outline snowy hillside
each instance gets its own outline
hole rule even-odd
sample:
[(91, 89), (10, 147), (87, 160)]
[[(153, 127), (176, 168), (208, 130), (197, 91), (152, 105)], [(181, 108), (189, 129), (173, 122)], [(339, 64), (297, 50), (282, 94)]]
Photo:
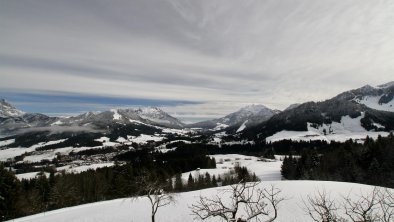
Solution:
[(394, 112), (394, 99), (386, 103), (380, 103), (379, 101), (381, 100), (382, 96), (365, 96), (361, 98), (363, 99), (357, 99), (353, 100), (356, 101), (358, 103), (363, 104), (373, 109), (391, 112)]
[(301, 104), (292, 105), (285, 110), (273, 116), (266, 121), (254, 127), (244, 130), (243, 135), (248, 138), (265, 138), (267, 141), (272, 142), (286, 139), (310, 141), (311, 140), (324, 140), (329, 141), (333, 140), (342, 142), (348, 139), (360, 140), (368, 136), (375, 138), (379, 135), (383, 136), (394, 130), (394, 113), (392, 108), (394, 93), (394, 84), (390, 83), (374, 87), (368, 85), (354, 90), (347, 91), (327, 100), (319, 102), (308, 102)]
[(370, 108), (383, 111), (394, 112), (394, 82), (388, 82), (390, 83), (383, 84), (375, 87), (367, 85), (358, 89), (352, 90), (338, 95), (338, 98), (356, 102), (357, 103), (362, 104)]
[[(286, 139), (289, 139), (295, 141), (323, 140), (329, 142), (331, 141), (344, 142), (347, 140), (352, 139), (361, 142), (368, 136), (375, 139), (380, 135), (382, 136), (386, 136), (390, 133), (382, 131), (379, 132), (369, 131), (362, 127), (360, 120), (366, 115), (363, 112), (362, 115), (353, 119), (349, 116), (343, 116), (340, 122), (335, 122), (335, 121), (330, 124), (325, 124), (319, 125), (308, 123), (307, 131), (289, 131), (285, 130), (278, 132), (271, 136), (266, 138), (266, 142), (274, 142)], [(375, 123), (378, 127), (384, 130), (384, 127), (380, 125)]]
[[(136, 200), (127, 199), (120, 199), (89, 204), (52, 211), (14, 220), (16, 222), (22, 222), (26, 221), (33, 222), (79, 222), (83, 221), (100, 222), (111, 222), (115, 221), (120, 222), (146, 222), (150, 221), (150, 204), (147, 198), (141, 197)], [(279, 205), (277, 222), (307, 222), (314, 221), (302, 210), (302, 200), (320, 190), (324, 189), (329, 192), (331, 197), (339, 201), (341, 196), (346, 196), (350, 193), (350, 197), (355, 199), (361, 193), (366, 194), (372, 192), (373, 188), (372, 186), (358, 184), (338, 182), (316, 181), (278, 181), (274, 182), (263, 182), (260, 186), (263, 188), (272, 185), (282, 190), (282, 195), (287, 199)], [(176, 201), (173, 205), (166, 206), (158, 210), (156, 217), (156, 221), (161, 222), (177, 222), (200, 221), (192, 215), (189, 206), (197, 202), (199, 195), (204, 196), (211, 197), (227, 187), (220, 187), (197, 191), (182, 193), (175, 195)], [(221, 221), (221, 219), (211, 219), (205, 221)], [(241, 211), (240, 216), (245, 215)], [(226, 198), (224, 193), (221, 197)]]
[[(373, 191), (372, 186), (358, 184), (338, 182), (314, 181), (281, 181), (280, 169), (282, 161), (267, 160), (249, 156), (233, 154), (226, 154), (224, 155), (210, 155), (216, 159), (217, 165), (217, 169), (201, 169), (184, 173), (182, 175), (185, 184), (190, 173), (194, 177), (207, 172), (212, 175), (220, 176), (231, 171), (236, 165), (245, 166), (252, 172), (254, 172), (263, 182), (258, 186), (261, 188), (266, 188), (272, 185), (282, 190), (281, 196), (287, 199), (279, 205), (279, 215), (276, 221), (280, 222), (305, 221), (305, 222), (312, 221), (302, 208), (302, 200), (309, 195), (313, 195), (318, 191), (326, 190), (334, 199), (338, 199), (349, 194), (352, 198), (356, 198), (360, 194), (367, 194)], [(77, 222), (84, 221), (107, 222), (113, 221), (126, 222), (132, 221), (139, 222), (150, 221), (150, 203), (146, 197), (140, 197), (135, 200), (127, 198), (101, 202), (61, 209), (17, 219), (14, 221), (19, 222), (27, 221), (32, 222)], [(222, 192), (229, 187), (220, 187), (175, 194), (175, 203), (159, 209), (156, 216), (156, 221), (161, 222), (170, 222), (201, 221), (192, 216), (189, 207), (197, 201), (200, 196), (211, 197), (219, 193), (222, 198), (228, 198), (228, 193)], [(19, 178), (31, 178), (32, 174), (18, 175)], [(73, 170), (78, 171), (82, 171), (88, 169), (88, 167), (80, 167)], [(246, 214), (241, 210), (237, 217), (242, 217)], [(90, 168), (101, 167), (106, 165), (95, 165)], [(206, 221), (222, 221), (215, 218)], [(68, 171), (72, 169), (64, 168)]]

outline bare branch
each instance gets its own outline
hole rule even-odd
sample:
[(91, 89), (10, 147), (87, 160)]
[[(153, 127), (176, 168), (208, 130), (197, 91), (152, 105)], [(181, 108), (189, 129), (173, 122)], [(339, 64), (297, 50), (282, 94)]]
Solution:
[(394, 193), (391, 189), (385, 188), (383, 188), (379, 190), (378, 195), (379, 200), (380, 212), (377, 216), (379, 220), (379, 221), (386, 222), (394, 221)]
[(343, 207), (345, 211), (345, 214), (354, 222), (365, 221), (363, 222), (372, 221), (376, 221), (378, 218), (378, 212), (380, 211), (376, 211), (377, 207), (379, 206), (378, 189), (376, 188), (375, 187), (371, 194), (361, 194), (358, 199), (359, 200), (352, 200), (350, 197), (350, 193), (347, 197), (343, 197)]
[(319, 222), (323, 221), (324, 222), (333, 222), (340, 221), (340, 219), (337, 213), (338, 209), (339, 209), (332, 198), (331, 198), (329, 193), (327, 193), (324, 189), (322, 190), (318, 190), (316, 194), (313, 196), (308, 195), (306, 200), (303, 199), (304, 210), (314, 221)]
[[(273, 186), (269, 189), (260, 189), (258, 185), (260, 184), (259, 182), (245, 183), (241, 182), (230, 186), (230, 188), (223, 190), (222, 193), (229, 193), (229, 201), (223, 201), (223, 195), (217, 195), (212, 198), (203, 197), (199, 196), (199, 201), (191, 206), (192, 213), (202, 220), (212, 217), (220, 217), (227, 221), (235, 221), (237, 213), (242, 205), (247, 215), (246, 220), (256, 219), (256, 221), (263, 221), (270, 222), (274, 221), (277, 217), (278, 204), (284, 200), (283, 198), (279, 197), (281, 191)], [(263, 220), (266, 216), (269, 219)]]

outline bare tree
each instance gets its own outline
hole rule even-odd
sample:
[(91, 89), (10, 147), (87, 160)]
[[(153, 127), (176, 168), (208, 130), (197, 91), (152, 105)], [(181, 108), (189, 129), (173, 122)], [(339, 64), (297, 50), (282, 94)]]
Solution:
[(345, 211), (345, 214), (349, 217), (351, 221), (356, 222), (368, 222), (377, 221), (379, 217), (379, 210), (376, 209), (379, 207), (380, 200), (379, 202), (378, 194), (379, 192), (377, 188), (373, 188), (375, 189), (369, 194), (361, 194), (357, 200), (354, 200), (349, 197), (350, 195), (346, 196), (348, 197), (343, 197), (344, 202), (343, 203), (343, 207)]
[[(259, 182), (247, 183), (241, 182), (230, 186), (230, 188), (224, 190), (220, 193), (212, 197), (206, 197), (200, 196), (198, 202), (190, 207), (194, 215), (201, 220), (205, 220), (212, 217), (220, 217), (226, 221), (236, 221), (236, 217), (239, 210), (242, 206), (247, 215), (246, 221), (252, 220), (270, 222), (274, 221), (277, 217), (278, 206), (280, 202), (284, 200), (280, 195), (281, 191), (273, 186), (269, 189), (262, 189), (258, 187)], [(225, 200), (224, 199), (226, 192), (229, 198)], [(240, 217), (237, 221), (241, 221)]]
[(169, 193), (164, 190), (165, 186), (166, 185), (156, 180), (154, 181), (149, 180), (147, 176), (144, 176), (139, 178), (140, 182), (140, 189), (136, 196), (133, 198), (137, 198), (140, 195), (147, 195), (145, 196), (149, 199), (151, 206), (151, 222), (155, 222), (155, 216), (159, 208), (170, 204), (174, 202), (175, 202), (174, 195), (171, 193)]
[(378, 216), (379, 220), (383, 222), (389, 222), (394, 221), (394, 193), (391, 189), (385, 188), (381, 188), (378, 193), (379, 199), (380, 210), (381, 210), (380, 214)]
[[(326, 191), (318, 191), (315, 196), (308, 196), (306, 201), (304, 201), (305, 210), (314, 221), (319, 222), (338, 222), (342, 221), (365, 222), (372, 222), (376, 221), (385, 222), (389, 222), (394, 221), (394, 194), (391, 189), (383, 188), (374, 188), (371, 193), (363, 193), (356, 198), (351, 198), (349, 193), (347, 196), (342, 197), (342, 204), (337, 204)], [(344, 216), (340, 216), (338, 212), (342, 212)]]
[(319, 222), (334, 222), (341, 221), (339, 217), (338, 216), (337, 212), (339, 208), (333, 199), (331, 198), (329, 193), (327, 193), (325, 189), (322, 190), (318, 190), (316, 194), (313, 196), (308, 195), (306, 200), (303, 200), (304, 210), (314, 221)]

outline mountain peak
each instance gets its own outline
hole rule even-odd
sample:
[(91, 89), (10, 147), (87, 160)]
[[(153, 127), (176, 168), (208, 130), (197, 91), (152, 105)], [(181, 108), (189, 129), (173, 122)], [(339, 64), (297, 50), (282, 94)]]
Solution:
[(150, 107), (145, 107), (137, 109), (137, 112), (146, 113), (164, 113), (164, 111), (157, 107), (152, 107), (152, 106)]
[(253, 105), (249, 105), (244, 107), (240, 109), (240, 111), (242, 110), (254, 112), (259, 112), (259, 111), (268, 109), (270, 109), (265, 106), (261, 104), (251, 104)]
[(0, 117), (16, 117), (20, 116), (24, 114), (25, 113), (19, 110), (9, 103), (4, 99), (0, 99)]
[(372, 92), (376, 90), (376, 88), (370, 85), (366, 85), (362, 87), (357, 90), (360, 91), (362, 93), (368, 93)]

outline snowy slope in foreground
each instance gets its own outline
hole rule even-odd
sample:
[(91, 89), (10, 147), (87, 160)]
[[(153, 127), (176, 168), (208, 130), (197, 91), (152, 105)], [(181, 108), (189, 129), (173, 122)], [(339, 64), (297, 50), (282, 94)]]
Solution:
[[(134, 201), (127, 199), (120, 199), (84, 205), (52, 211), (15, 220), (15, 222), (29, 221), (30, 222), (96, 222), (111, 222), (115, 221), (120, 222), (141, 222), (150, 221), (150, 206), (147, 198), (142, 197)], [(351, 197), (356, 198), (358, 194), (362, 193), (367, 194), (373, 190), (372, 186), (358, 184), (338, 182), (314, 181), (278, 181), (276, 182), (268, 182), (259, 185), (265, 187), (271, 184), (282, 190), (282, 195), (288, 199), (280, 205), (277, 222), (291, 222), (300, 221), (305, 222), (312, 221), (304, 212), (300, 206), (302, 206), (302, 198), (306, 199), (306, 195), (313, 195), (317, 189), (325, 189), (330, 192), (332, 198), (340, 200), (341, 195), (347, 195), (351, 192)], [(175, 204), (161, 208), (157, 211), (156, 221), (161, 222), (177, 222), (200, 221), (194, 219), (188, 206), (196, 202), (199, 195), (212, 196), (216, 194), (224, 187), (221, 187), (177, 194)], [(218, 218), (205, 221), (220, 221)]]

